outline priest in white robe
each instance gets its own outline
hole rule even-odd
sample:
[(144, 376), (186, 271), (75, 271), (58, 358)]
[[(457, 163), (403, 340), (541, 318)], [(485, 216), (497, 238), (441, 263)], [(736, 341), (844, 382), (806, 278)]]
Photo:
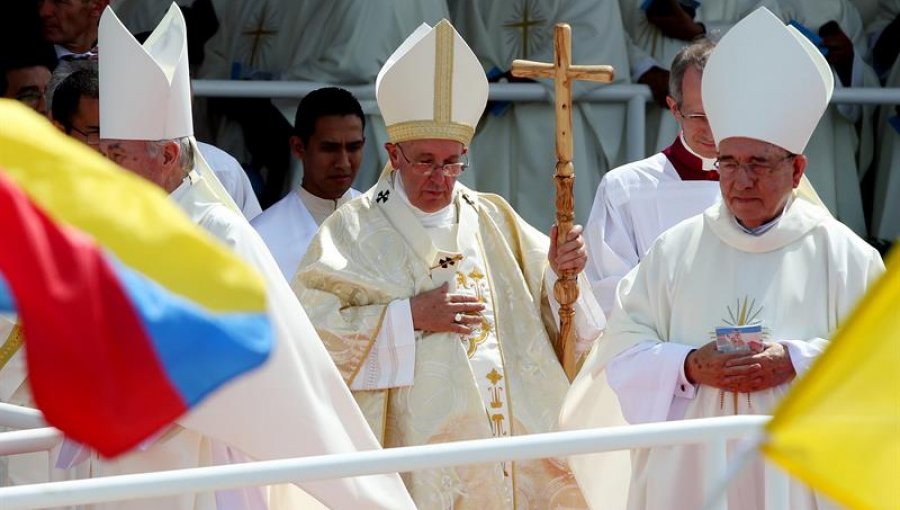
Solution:
[[(522, 220), (500, 196), (475, 192), (455, 179), (466, 169), (465, 153), (487, 99), (488, 83), (475, 55), (447, 20), (432, 27), (422, 25), (396, 50), (378, 76), (376, 93), (391, 142), (384, 145), (391, 162), (374, 188), (334, 212), (321, 226), (291, 284), (385, 448), (474, 439), (515, 436), (552, 430), (568, 383), (550, 342), (556, 335), (555, 301), (548, 294), (561, 268), (581, 272), (587, 259), (578, 226), (559, 247)], [(584, 501), (565, 462), (557, 458), (421, 470), (403, 475), (418, 508), (495, 509), (584, 508)], [(592, 344), (603, 325), (603, 317), (585, 281), (576, 306), (576, 335), (581, 352)]]
[[(810, 161), (808, 177), (834, 216), (863, 237), (868, 233), (860, 184), (873, 161), (875, 105), (846, 104), (831, 104), (813, 133), (806, 151)], [(866, 34), (858, 10), (847, 0), (781, 0), (785, 20), (798, 22), (819, 37), (834, 75), (836, 87), (881, 87), (875, 72), (863, 59), (867, 54)]]
[[(108, 8), (101, 21), (100, 37), (104, 50), (100, 58), (101, 150), (112, 160), (161, 187), (193, 220), (259, 270), (266, 283), (270, 316), (277, 334), (272, 358), (260, 369), (231, 383), (140, 447), (116, 459), (90, 458), (92, 477), (248, 461), (297, 457), (375, 449), (379, 446), (310, 323), (258, 235), (241, 216), (208, 167), (193, 142), (184, 20), (175, 4), (142, 48)], [(115, 508), (211, 509), (216, 508), (294, 508), (307, 506), (337, 508), (414, 508), (411, 500), (396, 473), (299, 484), (308, 494), (291, 485), (183, 495), (153, 500), (137, 500), (114, 504)]]
[[(828, 339), (884, 267), (879, 254), (823, 208), (795, 195), (807, 162), (803, 150), (830, 98), (834, 79), (826, 61), (812, 44), (765, 9), (757, 10), (734, 27), (713, 50), (703, 74), (702, 99), (718, 149), (722, 202), (662, 234), (639, 265), (622, 280), (617, 292), (617, 302), (603, 339), (590, 354), (565, 403), (561, 419), (569, 429), (602, 425), (618, 414), (631, 424), (741, 414), (769, 414), (794, 378), (799, 377), (828, 345)], [(632, 451), (629, 509), (701, 509), (713, 475), (705, 464), (702, 446), (669, 446)], [(729, 509), (763, 509), (763, 468), (758, 459), (731, 483), (727, 494)], [(728, 353), (717, 350), (717, 328), (755, 329), (759, 342), (747, 352)], [(791, 483), (790, 509), (826, 508), (828, 504), (807, 488)], [(582, 487), (599, 483), (596, 456), (571, 461)], [(612, 390), (618, 403), (608, 414), (599, 413), (594, 403)], [(590, 501), (595, 508), (606, 508), (601, 501)], [(789, 107), (795, 116), (782, 115)]]
[(589, 257), (586, 273), (598, 302), (608, 315), (613, 309), (616, 286), (621, 278), (639, 263), (659, 235), (682, 220), (700, 213), (720, 198), (718, 173), (714, 167), (716, 151), (701, 99), (702, 72), (714, 44), (704, 39), (687, 46), (677, 53), (671, 67), (668, 103), (672, 115), (680, 127), (677, 137), (666, 149), (648, 158), (619, 167), (604, 175), (597, 190), (590, 216), (585, 228), (585, 236)]
[[(625, 30), (635, 45), (645, 52), (663, 67), (667, 69), (679, 50), (696, 38), (703, 36), (715, 41), (739, 20), (760, 6), (764, 6), (777, 15), (779, 14), (779, 0), (709, 0), (690, 2), (681, 2), (677, 0), (619, 0)], [(679, 132), (679, 126), (665, 110), (653, 104), (647, 104), (647, 142), (651, 152), (663, 150)], [(694, 4), (693, 9), (684, 5), (689, 3)]]
[(298, 187), (251, 222), (266, 244), (279, 266), (287, 281), (291, 280), (313, 236), (323, 221), (339, 207), (360, 194), (351, 185), (357, 174), (363, 157), (365, 118), (360, 104), (350, 92), (340, 88), (326, 87), (312, 92), (304, 97), (297, 108), (294, 125), (294, 134), (290, 140), (292, 155), (303, 164), (303, 179)]
[[(621, 23), (617, 0), (521, 0), (498, 2), (474, 0), (453, 0), (449, 2), (452, 21), (470, 44), (490, 79), (503, 83), (510, 78), (509, 71), (514, 58), (553, 62), (553, 26), (564, 21), (572, 26), (572, 60), (579, 64), (609, 64), (615, 68), (615, 83), (630, 83), (628, 42)], [(477, 189), (502, 195), (531, 224), (543, 231), (555, 221), (553, 195), (548, 189), (556, 158), (553, 143), (555, 133), (552, 121), (554, 109), (552, 102), (489, 103), (471, 148), (470, 161), (477, 172), (462, 177), (462, 182)], [(577, 183), (574, 190), (576, 222), (584, 222), (590, 210), (592, 195), (604, 173), (624, 162), (625, 103), (603, 103), (579, 101), (579, 95), (602, 85), (579, 82), (573, 86), (573, 107), (574, 161), (578, 168)], [(538, 80), (552, 94), (553, 84), (550, 80)]]

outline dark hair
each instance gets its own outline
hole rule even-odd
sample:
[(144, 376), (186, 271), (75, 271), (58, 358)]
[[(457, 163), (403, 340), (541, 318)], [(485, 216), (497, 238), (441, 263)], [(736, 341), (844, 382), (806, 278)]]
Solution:
[(97, 71), (93, 69), (80, 69), (70, 74), (59, 83), (53, 94), (51, 109), (52, 118), (63, 126), (68, 134), (72, 127), (72, 118), (78, 110), (81, 96), (92, 98), (99, 98), (99, 80)]
[(315, 130), (316, 121), (320, 118), (326, 116), (340, 116), (355, 115), (360, 118), (363, 128), (365, 128), (365, 118), (361, 106), (355, 97), (347, 90), (335, 87), (327, 87), (312, 91), (302, 99), (297, 108), (294, 125), (294, 132), (302, 141), (306, 145)]
[[(24, 50), (14, 54), (0, 57), (0, 96), (5, 96), (9, 85), (7, 77), (7, 72), (32, 67), (44, 67), (52, 72), (55, 67), (55, 52), (52, 60), (48, 54), (47, 48), (41, 47)], [(49, 47), (49, 51), (52, 52), (52, 47)]]

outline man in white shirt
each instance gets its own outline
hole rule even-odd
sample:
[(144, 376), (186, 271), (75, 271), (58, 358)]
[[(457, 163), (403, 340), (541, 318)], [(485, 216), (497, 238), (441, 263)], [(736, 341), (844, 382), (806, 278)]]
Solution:
[(17, 100), (27, 105), (42, 115), (47, 115), (47, 105), (45, 99), (45, 93), (52, 74), (46, 64), (30, 55), (20, 55), (21, 58), (14, 58), (9, 61), (0, 61), (0, 97), (4, 97)]
[(290, 281), (306, 251), (307, 246), (323, 221), (340, 206), (360, 194), (351, 186), (358, 172), (362, 159), (364, 143), (365, 117), (359, 103), (351, 93), (341, 88), (329, 87), (316, 90), (305, 96), (298, 106), (295, 117), (294, 134), (290, 139), (291, 153), (304, 164), (301, 185), (250, 222), (265, 242), (278, 264), (286, 279)]
[(685, 47), (677, 53), (671, 67), (668, 106), (680, 129), (678, 136), (670, 146), (651, 157), (616, 168), (605, 175), (598, 186), (585, 234), (589, 257), (586, 273), (598, 302), (608, 315), (612, 310), (617, 282), (638, 263), (660, 234), (681, 221), (701, 212), (714, 203), (720, 195), (717, 172), (714, 167), (715, 147), (701, 99), (701, 77), (706, 61), (714, 46), (708, 40), (701, 40)]
[[(828, 345), (828, 339), (885, 266), (877, 252), (820, 206), (796, 194), (808, 160), (802, 153), (827, 106), (834, 86), (834, 78), (822, 54), (797, 31), (762, 7), (733, 27), (712, 52), (703, 75), (702, 99), (717, 146), (722, 201), (662, 234), (639, 265), (622, 280), (617, 290), (615, 307), (603, 339), (591, 353), (567, 398), (561, 419), (566, 428), (607, 425), (619, 415), (631, 424), (741, 414), (770, 414), (795, 377), (802, 374)], [(628, 508), (652, 509), (700, 509), (713, 475), (700, 446), (665, 446), (633, 451)], [(727, 494), (730, 509), (764, 509), (762, 462), (756, 461), (732, 482)], [(591, 457), (571, 461), (581, 486), (599, 483), (601, 462)], [(805, 487), (790, 486), (790, 509), (822, 509), (825, 502)], [(735, 330), (756, 339), (746, 352), (729, 352), (720, 346)], [(601, 412), (595, 403), (612, 390), (617, 403)]]

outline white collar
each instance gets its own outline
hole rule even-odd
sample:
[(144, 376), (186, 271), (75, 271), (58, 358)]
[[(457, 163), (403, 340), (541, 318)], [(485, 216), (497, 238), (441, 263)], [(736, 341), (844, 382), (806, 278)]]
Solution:
[(352, 197), (350, 188), (340, 197), (336, 199), (321, 198), (313, 194), (301, 186), (297, 188), (297, 192), (304, 204), (309, 208), (325, 214), (326, 216), (333, 212), (339, 207), (350, 200)]
[(706, 158), (695, 152), (685, 140), (683, 130), (679, 132), (679, 138), (683, 146), (688, 152), (701, 160), (701, 169), (704, 171), (710, 171), (715, 169), (715, 163), (716, 159)]
[(763, 224), (756, 227), (748, 227), (744, 225), (738, 220), (736, 216), (732, 216), (736, 225), (746, 233), (755, 236), (759, 236), (774, 228), (785, 214), (785, 211), (789, 208), (793, 199), (793, 195), (789, 198), (781, 212), (773, 219)]
[[(403, 186), (402, 180), (399, 176), (399, 172), (395, 170), (391, 176), (394, 182), (394, 187), (403, 202), (408, 205), (413, 214), (421, 223), (426, 228), (446, 227), (457, 223), (457, 211), (452, 199), (448, 205), (438, 211), (430, 213), (423, 211), (411, 203)], [(455, 183), (451, 196), (455, 197), (457, 187)]]

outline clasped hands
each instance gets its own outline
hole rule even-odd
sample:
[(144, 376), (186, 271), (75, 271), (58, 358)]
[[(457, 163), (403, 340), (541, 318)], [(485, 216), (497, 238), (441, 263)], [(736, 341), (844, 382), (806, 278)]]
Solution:
[[(409, 299), (414, 329), (427, 332), (448, 332), (468, 335), (473, 331), (473, 327), (482, 321), (480, 314), (486, 307), (476, 296), (449, 292), (449, 285), (445, 283), (439, 287), (421, 293)], [(550, 235), (550, 246), (548, 254), (548, 261), (555, 274), (559, 275), (561, 271), (572, 270), (576, 275), (583, 270), (587, 262), (587, 253), (582, 234), (583, 228), (579, 225), (575, 225), (566, 236), (566, 241), (557, 247), (557, 226), (552, 227)]]
[(741, 353), (722, 353), (717, 350), (715, 340), (689, 353), (684, 364), (686, 378), (693, 384), (701, 384), (736, 393), (752, 393), (774, 387), (790, 381), (796, 376), (789, 352), (785, 346), (780, 343), (766, 343), (760, 348)]

